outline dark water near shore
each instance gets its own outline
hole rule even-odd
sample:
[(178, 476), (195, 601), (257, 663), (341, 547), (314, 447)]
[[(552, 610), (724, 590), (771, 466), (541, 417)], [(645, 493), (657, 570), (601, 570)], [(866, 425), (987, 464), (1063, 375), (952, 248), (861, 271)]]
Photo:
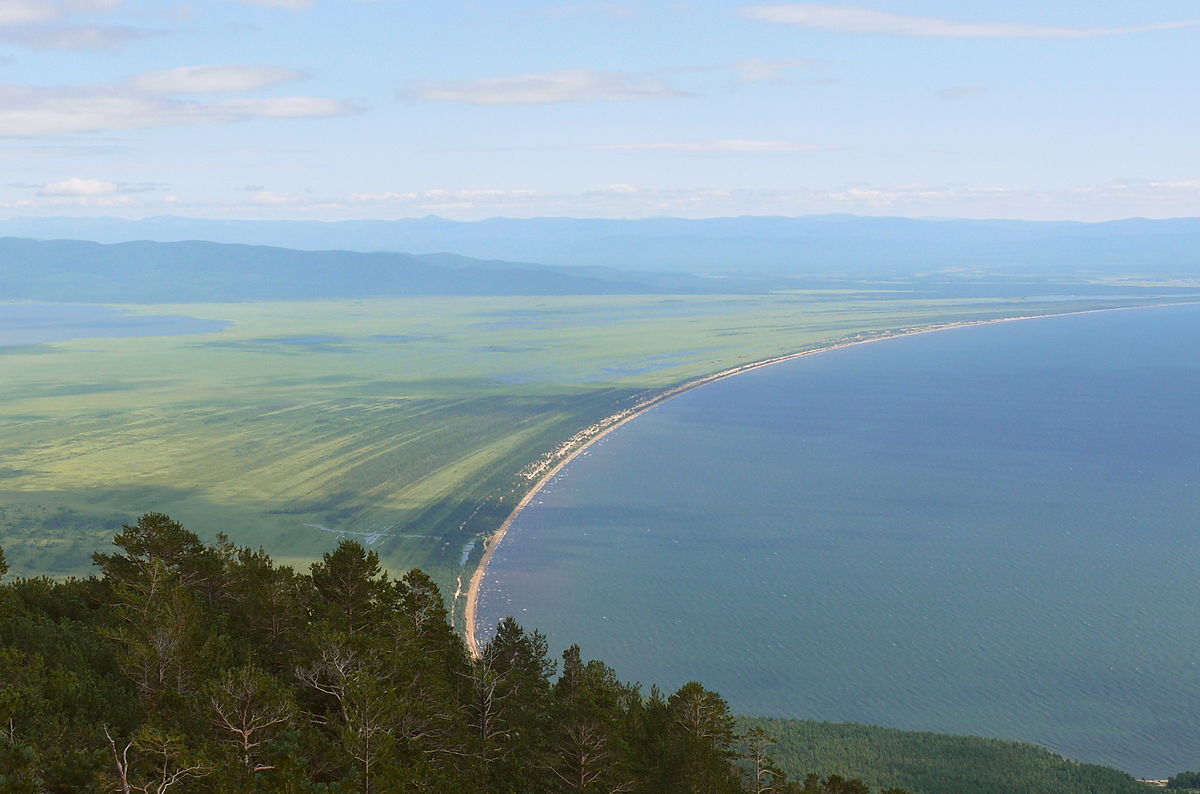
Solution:
[(0, 346), (31, 345), (75, 339), (180, 335), (214, 332), (229, 326), (229, 322), (176, 315), (146, 315), (130, 314), (111, 307), (96, 305), (39, 303), (0, 303)]
[(565, 469), (520, 517), (492, 561), (480, 607), (483, 627), (508, 614), (613, 665), (623, 678), (674, 688), (692, 678), (720, 691), (739, 712), (870, 723), (1035, 741), (1066, 755), (1157, 777), (1200, 766), (1200, 518), (1200, 305), (1002, 323), (877, 342), (780, 364), (685, 393), (619, 430)]

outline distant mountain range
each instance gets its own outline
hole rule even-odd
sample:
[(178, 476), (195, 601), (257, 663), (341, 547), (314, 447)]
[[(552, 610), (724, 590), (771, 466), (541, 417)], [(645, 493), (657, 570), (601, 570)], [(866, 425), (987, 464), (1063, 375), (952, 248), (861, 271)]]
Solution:
[(96, 302), (176, 302), (421, 295), (516, 295), (617, 294), (695, 291), (704, 280), (688, 276), (640, 274), (601, 268), (569, 269), (491, 260), (478, 260), (450, 254), (419, 255), (338, 251), (312, 251), (194, 241), (166, 243), (144, 241), (109, 244), (71, 240), (42, 241), (0, 237), (0, 300), (28, 300)]
[(945, 220), (827, 215), (799, 217), (746, 217), (694, 220), (671, 218), (624, 220), (554, 218), (502, 219), (462, 222), (433, 217), (387, 221), (363, 220), (334, 222), (202, 220), (174, 217), (127, 220), (112, 218), (18, 218), (0, 222), (0, 234), (44, 239), (67, 238), (105, 242), (202, 240), (314, 250), (327, 249), (429, 253), (451, 251), (465, 256), (569, 267), (585, 266), (696, 274), (790, 277), (859, 276), (882, 277), (950, 269), (985, 270), (991, 272), (1200, 274), (1200, 217), (1165, 220), (1130, 219), (1105, 223)]

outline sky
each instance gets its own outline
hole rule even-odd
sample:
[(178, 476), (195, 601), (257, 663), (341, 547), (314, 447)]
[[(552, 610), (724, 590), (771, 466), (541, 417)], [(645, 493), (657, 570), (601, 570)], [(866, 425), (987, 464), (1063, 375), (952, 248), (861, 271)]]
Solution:
[(846, 213), (901, 216), (1096, 220), (1200, 215), (1200, 3), (1193, 1), (874, 0), (816, 3), (401, 0), (0, 0), (0, 217), (98, 215), (331, 220), (439, 215), (450, 218), (562, 216), (627, 218)]

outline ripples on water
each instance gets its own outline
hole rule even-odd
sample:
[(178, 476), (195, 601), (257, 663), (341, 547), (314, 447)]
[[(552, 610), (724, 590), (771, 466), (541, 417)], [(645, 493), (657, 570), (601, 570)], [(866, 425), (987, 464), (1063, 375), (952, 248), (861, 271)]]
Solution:
[(567, 468), (521, 516), (492, 560), (480, 610), (483, 627), (507, 614), (615, 665), (620, 676), (673, 688), (693, 677), (722, 692), (739, 711), (1033, 740), (1074, 758), (1113, 764), (1136, 774), (1162, 776), (1200, 764), (1200, 578), (1193, 573), (1200, 551), (1200, 356), (1200, 307), (1188, 306), (1003, 323), (873, 343), (770, 367), (689, 392), (625, 426)]

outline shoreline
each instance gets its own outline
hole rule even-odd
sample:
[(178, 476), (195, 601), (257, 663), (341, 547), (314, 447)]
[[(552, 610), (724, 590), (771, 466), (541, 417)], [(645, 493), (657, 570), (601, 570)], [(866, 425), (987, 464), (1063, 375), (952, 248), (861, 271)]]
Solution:
[(613, 431), (659, 405), (681, 394), (711, 383), (765, 367), (814, 355), (879, 341), (974, 326), (1056, 317), (1195, 304), (1197, 300), (1184, 302), (1101, 308), (954, 322), (902, 329), (891, 332), (859, 332), (858, 336), (874, 333), (879, 335), (860, 338), (852, 336), (847, 340), (807, 350), (785, 354), (733, 367), (691, 380), (652, 395), (581, 430), (541, 460), (530, 477), (537, 479), (497, 529), (484, 540), (484, 552), (470, 578), (466, 593), (463, 634), (470, 654), (478, 658), (477, 613), (479, 595), (493, 554), (519, 515), (552, 479), (569, 463)]

